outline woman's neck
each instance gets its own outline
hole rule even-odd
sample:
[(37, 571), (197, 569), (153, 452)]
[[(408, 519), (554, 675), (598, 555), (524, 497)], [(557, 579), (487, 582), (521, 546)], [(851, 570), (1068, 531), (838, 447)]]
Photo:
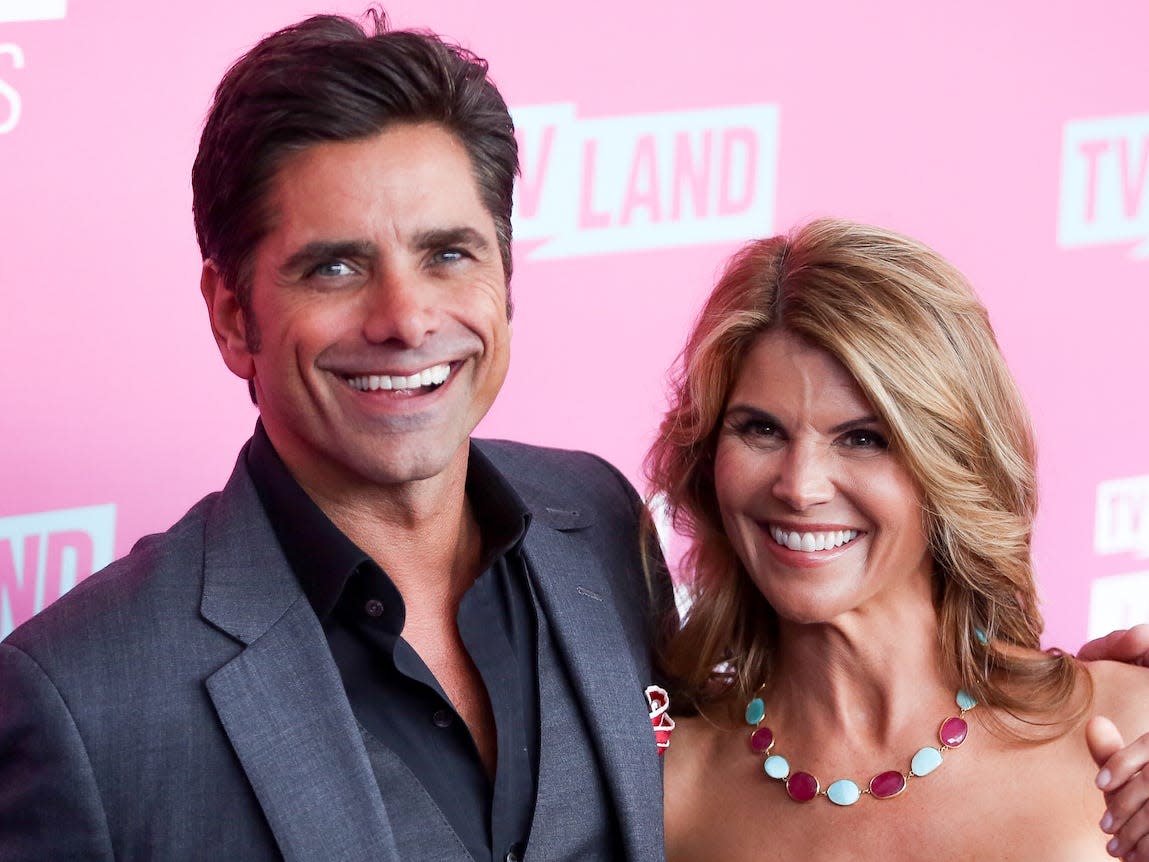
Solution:
[(769, 686), (760, 693), (767, 709), (767, 722), (772, 722), (779, 734), (790, 734), (797, 744), (799, 737), (843, 740), (844, 747), (899, 748), (909, 732), (916, 738), (947, 716), (943, 713), (953, 709), (956, 686), (942, 659), (935, 611), (919, 602), (906, 602), (896, 607), (870, 608), (851, 612), (831, 622), (811, 624), (782, 622)]

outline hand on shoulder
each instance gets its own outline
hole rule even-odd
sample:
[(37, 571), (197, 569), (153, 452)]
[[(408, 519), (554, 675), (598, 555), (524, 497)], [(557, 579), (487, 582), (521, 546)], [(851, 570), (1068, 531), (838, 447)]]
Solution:
[(1117, 630), (1103, 637), (1097, 638), (1085, 644), (1078, 653), (1078, 658), (1084, 661), (1091, 661), (1105, 659), (1149, 667), (1149, 624), (1140, 624), (1127, 629)]
[(1086, 738), (1091, 753), (1100, 770), (1096, 781), (1105, 794), (1107, 810), (1101, 824), (1102, 830), (1115, 836), (1108, 846), (1110, 853), (1126, 859), (1149, 859), (1149, 671), (1129, 665), (1108, 661), (1095, 661), (1087, 665), (1094, 684), (1093, 716), (1086, 729)]
[(1107, 717), (1113, 722), (1127, 741), (1149, 731), (1149, 669), (1117, 661), (1097, 660), (1085, 665), (1093, 682), (1094, 696), (1091, 715)]

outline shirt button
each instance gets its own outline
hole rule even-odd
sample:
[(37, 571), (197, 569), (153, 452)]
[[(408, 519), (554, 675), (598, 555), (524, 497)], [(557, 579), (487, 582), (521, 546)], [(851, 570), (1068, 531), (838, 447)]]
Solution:
[(511, 845), (504, 858), (505, 862), (521, 862), (524, 854), (524, 849), (522, 844), (518, 843)]
[(439, 709), (433, 713), (432, 719), (435, 725), (441, 728), (446, 728), (450, 726), (453, 720), (450, 711), (446, 709)]
[(382, 602), (374, 598), (369, 600), (365, 603), (364, 610), (368, 616), (376, 618), (380, 617), (384, 611), (384, 606)]

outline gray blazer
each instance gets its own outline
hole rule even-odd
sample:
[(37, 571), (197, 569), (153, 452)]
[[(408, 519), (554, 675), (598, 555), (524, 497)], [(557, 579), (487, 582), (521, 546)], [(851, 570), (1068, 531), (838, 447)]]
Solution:
[[(128, 555), (86, 581), (0, 643), (0, 860), (46, 860), (398, 860), (390, 823), (405, 812), (385, 809), (362, 739), (318, 621), (282, 553), (241, 457), (224, 491), (206, 497), (165, 534), (143, 538)], [(501, 442), (476, 443), (514, 485), (534, 515), (523, 549), (543, 607), (585, 710), (630, 861), (657, 862), (662, 858), (661, 776), (642, 690), (652, 679), (649, 657), (651, 605), (639, 562), (636, 494), (616, 470), (593, 456)], [(561, 824), (535, 824), (527, 852), (530, 859), (562, 859)], [(539, 787), (540, 807), (563, 788)]]

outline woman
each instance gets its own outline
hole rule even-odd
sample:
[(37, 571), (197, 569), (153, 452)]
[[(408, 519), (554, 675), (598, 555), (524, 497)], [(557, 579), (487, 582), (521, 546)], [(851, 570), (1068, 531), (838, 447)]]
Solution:
[(1067, 655), (1044, 653), (1029, 550), (1035, 509), (1034, 450), (1028, 417), (996, 344), (984, 309), (955, 269), (922, 244), (887, 231), (828, 219), (745, 248), (730, 264), (687, 341), (669, 410), (648, 462), (653, 489), (665, 494), (676, 526), (690, 537), (691, 612), (663, 649), (678, 724), (666, 762), (666, 822), (668, 859), (1023, 859), (1080, 861), (1109, 858), (1099, 823), (1106, 809), (1084, 736), (1091, 715), (1108, 715), (1128, 740), (1149, 732), (1149, 673), (1106, 661), (1083, 666)]

